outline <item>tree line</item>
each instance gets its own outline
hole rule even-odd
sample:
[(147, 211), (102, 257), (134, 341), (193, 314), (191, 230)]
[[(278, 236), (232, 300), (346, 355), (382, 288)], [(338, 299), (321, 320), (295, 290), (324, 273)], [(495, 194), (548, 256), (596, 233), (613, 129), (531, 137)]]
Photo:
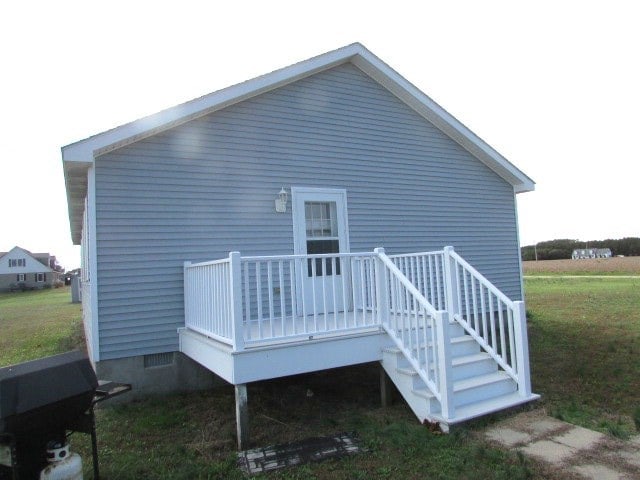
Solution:
[(640, 256), (640, 238), (636, 237), (627, 237), (620, 239), (613, 239), (584, 241), (569, 239), (557, 239), (548, 241), (540, 242), (535, 245), (529, 245), (521, 248), (522, 260), (535, 260), (537, 251), (537, 260), (571, 259), (573, 249), (594, 248), (610, 248), (613, 255), (636, 256)]

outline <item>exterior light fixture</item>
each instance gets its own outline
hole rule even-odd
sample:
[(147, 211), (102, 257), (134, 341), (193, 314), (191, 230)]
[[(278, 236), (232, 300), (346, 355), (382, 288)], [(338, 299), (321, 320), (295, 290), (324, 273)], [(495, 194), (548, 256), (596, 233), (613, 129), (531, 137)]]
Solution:
[(278, 198), (275, 201), (275, 208), (276, 212), (281, 213), (286, 213), (287, 209), (288, 194), (287, 193), (283, 187), (278, 194)]

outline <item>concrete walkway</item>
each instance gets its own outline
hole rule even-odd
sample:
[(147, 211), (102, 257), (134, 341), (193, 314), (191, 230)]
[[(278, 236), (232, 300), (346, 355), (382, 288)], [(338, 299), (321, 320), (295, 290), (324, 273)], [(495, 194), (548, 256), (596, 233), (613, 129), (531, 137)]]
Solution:
[(561, 478), (609, 480), (623, 480), (640, 479), (640, 435), (628, 441), (619, 440), (598, 432), (570, 424), (548, 416), (541, 410), (521, 413), (495, 424), (486, 430), (484, 434), (489, 441), (509, 449), (519, 449), (524, 455), (549, 464), (553, 470), (561, 471)]

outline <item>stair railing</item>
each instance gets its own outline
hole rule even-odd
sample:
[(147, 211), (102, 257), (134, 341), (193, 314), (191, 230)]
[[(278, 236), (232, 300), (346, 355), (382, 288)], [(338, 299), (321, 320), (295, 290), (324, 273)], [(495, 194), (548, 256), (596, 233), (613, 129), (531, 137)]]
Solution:
[(529, 397), (531, 392), (526, 315), (524, 302), (511, 300), (473, 267), (454, 251), (453, 247), (444, 247), (444, 266), (447, 295), (447, 305), (452, 319), (458, 322), (470, 336), (474, 338), (486, 352), (490, 354), (500, 367), (516, 381), (520, 395)]
[(449, 327), (449, 313), (444, 310), (437, 310), (417, 289), (413, 284), (386, 255), (383, 248), (376, 248), (377, 259), (376, 266), (378, 313), (379, 311), (381, 327), (386, 331), (431, 392), (441, 404), (441, 416), (446, 420), (454, 418), (452, 360)]

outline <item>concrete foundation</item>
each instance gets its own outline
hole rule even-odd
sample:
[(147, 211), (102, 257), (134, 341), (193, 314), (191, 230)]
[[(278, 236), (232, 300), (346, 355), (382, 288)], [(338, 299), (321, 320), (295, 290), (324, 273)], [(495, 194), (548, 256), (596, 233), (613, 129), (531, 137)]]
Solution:
[(169, 361), (165, 364), (150, 366), (144, 355), (97, 362), (95, 366), (97, 375), (100, 380), (110, 380), (122, 383), (132, 383), (132, 390), (128, 393), (110, 401), (126, 402), (151, 395), (210, 389), (222, 385), (226, 385), (225, 381), (180, 352), (173, 352), (168, 354), (162, 354), (164, 358)]

